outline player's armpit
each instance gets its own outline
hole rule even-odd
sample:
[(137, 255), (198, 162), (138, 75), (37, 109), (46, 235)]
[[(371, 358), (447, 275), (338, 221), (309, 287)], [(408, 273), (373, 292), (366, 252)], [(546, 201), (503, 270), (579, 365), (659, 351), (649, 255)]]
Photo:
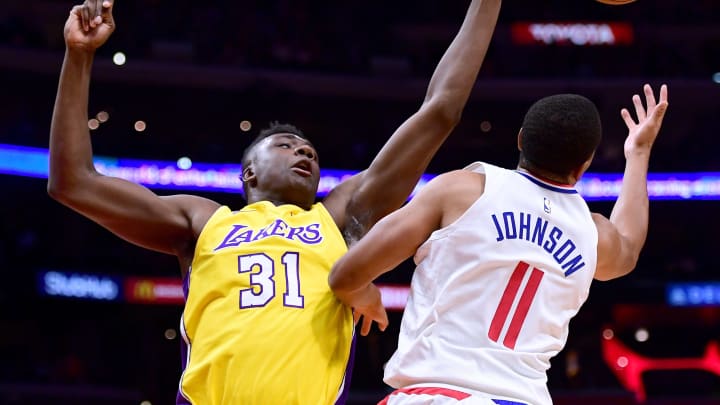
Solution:
[(329, 194), (323, 199), (323, 204), (332, 217), (340, 230), (345, 234), (345, 226), (348, 221), (348, 216), (347, 207), (351, 197), (364, 177), (365, 171), (362, 171), (343, 181), (337, 186), (331, 190)]

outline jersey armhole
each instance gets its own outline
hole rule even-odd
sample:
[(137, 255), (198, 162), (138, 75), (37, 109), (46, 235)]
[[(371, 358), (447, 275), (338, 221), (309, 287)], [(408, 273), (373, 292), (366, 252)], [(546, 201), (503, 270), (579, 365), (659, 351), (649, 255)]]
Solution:
[(197, 238), (194, 249), (193, 256), (187, 275), (189, 277), (192, 267), (192, 265), (195, 261), (197, 257), (198, 253), (198, 248), (209, 228), (211, 228), (221, 215), (230, 215), (236, 213), (237, 211), (230, 212), (229, 206), (222, 205), (215, 210), (206, 223)]
[(332, 231), (339, 240), (341, 240), (346, 248), (348, 248), (347, 243), (340, 229), (332, 216), (325, 206), (322, 202), (318, 202), (313, 206), (317, 206), (321, 216), (323, 217), (323, 221), (331, 225)]
[(460, 216), (451, 223), (444, 227), (433, 232), (428, 239), (426, 243), (445, 238), (451, 234), (456, 228), (458, 223), (462, 222), (471, 212), (477, 210), (477, 206), (481, 205), (487, 199), (487, 195), (492, 193), (493, 187), (487, 187), (492, 183), (494, 184), (496, 178), (489, 180), (487, 164), (483, 162), (475, 162), (462, 169), (468, 171), (485, 176), (485, 184), (483, 192)]

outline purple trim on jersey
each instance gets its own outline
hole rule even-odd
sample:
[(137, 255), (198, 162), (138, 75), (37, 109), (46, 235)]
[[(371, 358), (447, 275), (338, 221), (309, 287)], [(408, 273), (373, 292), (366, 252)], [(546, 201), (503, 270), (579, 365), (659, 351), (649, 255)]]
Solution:
[(541, 187), (553, 191), (566, 194), (578, 194), (577, 190), (571, 188), (567, 188), (555, 186), (546, 183), (532, 176), (522, 172), (517, 171), (515, 172), (519, 174), (528, 179), (532, 182)]
[(506, 400), (493, 399), (492, 401), (496, 404), (499, 405), (527, 405), (527, 404), (519, 402), (512, 401)]
[(186, 302), (189, 296), (189, 289), (190, 275), (192, 271), (192, 270), (191, 266), (183, 279), (183, 291), (185, 300)]
[[(181, 363), (181, 375), (176, 396), (176, 405), (192, 405), (192, 403), (184, 397), (181, 391), (182, 387), (182, 380), (187, 367), (188, 360), (189, 344), (188, 346), (189, 338), (186, 342), (186, 334), (187, 334), (184, 323), (184, 318), (181, 317), (180, 325), (181, 331), (180, 331), (182, 338), (180, 339)], [(191, 266), (183, 279), (183, 293), (186, 302), (189, 295), (189, 285), (192, 268)]]
[(181, 392), (182, 380), (182, 376), (183, 376), (187, 366), (187, 362), (188, 358), (187, 356), (188, 352), (188, 346), (184, 339), (181, 339), (181, 372), (181, 378), (176, 397), (176, 405), (192, 405), (183, 395)]
[(176, 398), (176, 405), (192, 405), (188, 400), (184, 398), (180, 392), (178, 391)]
[(353, 333), (351, 348), (349, 355), (348, 363), (346, 369), (343, 387), (342, 391), (336, 400), (335, 405), (344, 405), (347, 401), (350, 388), (353, 366), (354, 368), (354, 361), (356, 345), (356, 335)]

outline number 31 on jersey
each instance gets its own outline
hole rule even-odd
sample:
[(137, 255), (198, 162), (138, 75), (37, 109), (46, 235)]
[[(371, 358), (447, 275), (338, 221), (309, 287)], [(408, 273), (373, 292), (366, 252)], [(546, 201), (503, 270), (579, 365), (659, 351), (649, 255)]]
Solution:
[[(240, 293), (239, 308), (243, 309), (265, 307), (275, 296), (275, 261), (264, 253), (238, 256), (238, 270), (239, 274), (252, 272), (250, 276), (250, 288), (242, 289)], [(281, 259), (286, 281), (286, 290), (283, 296), (283, 305), (289, 307), (304, 308), (304, 297), (300, 292), (299, 267), (299, 252), (286, 252)], [(258, 267), (259, 271), (253, 272)]]

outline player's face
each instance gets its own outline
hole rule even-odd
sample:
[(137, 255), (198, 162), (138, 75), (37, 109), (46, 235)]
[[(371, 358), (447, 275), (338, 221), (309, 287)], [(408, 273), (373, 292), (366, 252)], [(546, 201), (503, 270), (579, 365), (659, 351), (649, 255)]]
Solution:
[(257, 187), (261, 190), (277, 196), (287, 202), (294, 203), (299, 199), (309, 199), (314, 200), (319, 181), (319, 164), (316, 150), (309, 142), (293, 134), (281, 134), (271, 135), (258, 144), (255, 148), (252, 166), (257, 180)]

